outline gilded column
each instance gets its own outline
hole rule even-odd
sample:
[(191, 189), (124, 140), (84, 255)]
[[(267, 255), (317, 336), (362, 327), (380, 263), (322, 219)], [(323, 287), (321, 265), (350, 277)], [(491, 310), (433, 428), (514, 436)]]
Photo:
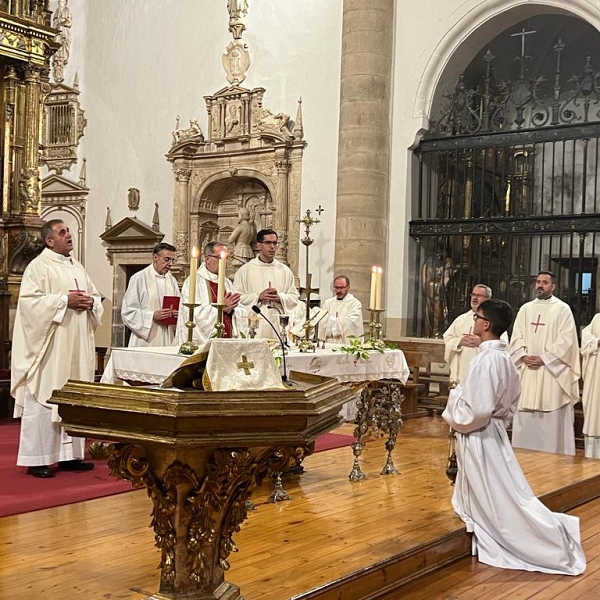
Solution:
[(335, 252), (335, 274), (342, 273), (350, 277), (354, 292), (367, 307), (371, 264), (386, 265), (388, 234), (390, 163), (392, 68), (394, 41), (394, 0), (344, 0), (343, 9), (341, 81)]
[(41, 120), (41, 71), (40, 67), (29, 64), (24, 68), (25, 94), (25, 144), (24, 167), (23, 171), (20, 175), (20, 209), (23, 214), (39, 214), (41, 196), (39, 170), (40, 124)]

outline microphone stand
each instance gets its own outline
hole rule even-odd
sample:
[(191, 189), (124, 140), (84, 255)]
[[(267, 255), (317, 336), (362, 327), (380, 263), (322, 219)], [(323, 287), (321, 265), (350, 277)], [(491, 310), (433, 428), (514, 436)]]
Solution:
[(286, 351), (285, 344), (283, 340), (275, 327), (271, 321), (262, 313), (261, 308), (254, 304), (251, 308), (257, 314), (263, 318), (270, 326), (273, 330), (276, 336), (280, 343), (282, 351), (282, 357), (283, 371), (282, 380), (285, 385), (290, 385), (287, 378), (286, 361)]

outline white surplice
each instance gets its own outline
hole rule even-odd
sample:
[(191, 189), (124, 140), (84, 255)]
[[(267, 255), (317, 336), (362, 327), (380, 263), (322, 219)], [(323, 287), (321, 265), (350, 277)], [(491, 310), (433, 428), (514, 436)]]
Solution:
[(323, 309), (329, 313), (329, 318), (325, 318), (319, 325), (320, 329), (326, 332), (325, 340), (332, 340), (338, 336), (335, 333), (335, 327), (339, 328), (339, 332), (341, 336), (340, 342), (347, 343), (350, 341), (350, 336), (359, 337), (363, 335), (364, 329), (362, 311), (362, 304), (356, 297), (349, 293), (342, 300), (338, 300), (335, 296), (324, 301)]
[(600, 458), (600, 354), (598, 345), (600, 341), (600, 312), (594, 316), (591, 323), (583, 329), (581, 346), (583, 386), (582, 399), (584, 418), (583, 430), (585, 441), (585, 456), (589, 458)]
[(175, 325), (163, 325), (156, 323), (153, 319), (154, 312), (162, 308), (164, 296), (180, 296), (179, 288), (176, 279), (169, 271), (164, 276), (157, 272), (152, 264), (141, 271), (132, 275), (122, 301), (121, 316), (124, 324), (130, 329), (131, 333), (128, 346), (133, 347), (154, 346), (158, 347), (173, 345), (175, 336)]
[[(11, 360), (11, 393), (15, 399), (15, 417), (21, 417), (21, 433), (17, 464), (24, 466), (41, 466), (75, 458), (83, 458), (83, 438), (69, 438), (60, 426), (57, 406), (46, 404), (54, 389), (61, 389), (69, 379), (93, 381), (95, 368), (95, 352), (94, 329), (100, 324), (103, 310), (100, 295), (82, 265), (77, 261), (45, 248), (25, 269), (20, 289), (13, 333)], [(84, 291), (94, 299), (93, 310), (77, 311), (67, 308), (67, 293), (76, 290)]]
[(484, 341), (480, 346), (480, 352), (471, 362), (466, 380), (451, 391), (443, 417), (456, 432), (456, 446), (458, 473), (452, 500), (454, 510), (465, 523), (468, 531), (473, 532), (473, 551), (481, 562), (497, 567), (557, 574), (577, 575), (585, 571), (586, 561), (580, 542), (579, 518), (573, 516), (552, 512), (536, 498), (524, 476), (508, 440), (506, 429), (517, 407), (520, 390), (519, 377), (502, 341)]
[[(234, 278), (234, 288), (242, 294), (241, 304), (251, 311), (252, 304), (260, 307), (262, 312), (279, 332), (279, 325), (278, 314), (284, 314), (289, 315), (291, 321), (299, 298), (299, 293), (295, 286), (293, 273), (286, 265), (275, 259), (270, 263), (264, 263), (257, 257), (240, 267)], [(280, 300), (271, 307), (268, 303), (259, 302), (258, 297), (261, 292), (270, 286), (277, 290)], [(260, 319), (256, 337), (263, 338), (273, 338), (276, 336), (270, 326), (264, 319)]]
[[(194, 326), (192, 341), (200, 347), (215, 334), (215, 325), (218, 311), (211, 303), (211, 296), (208, 283), (210, 281), (217, 282), (218, 276), (207, 269), (203, 262), (198, 269), (196, 281), (196, 296), (195, 303), (200, 304), (194, 310)], [(175, 345), (180, 345), (188, 340), (188, 330), (185, 325), (189, 318), (189, 309), (183, 305), (189, 301), (189, 276), (183, 284), (181, 292), (181, 306), (178, 318)], [(241, 332), (246, 334), (248, 328), (247, 319), (247, 310), (242, 306), (238, 305), (232, 315), (232, 337), (239, 337)], [(225, 279), (225, 291), (231, 293), (236, 291), (233, 284), (229, 279)]]
[[(576, 327), (570, 306), (553, 296), (545, 300), (536, 299), (523, 305), (517, 314), (509, 347), (511, 357), (519, 372), (523, 391), (520, 398), (518, 411), (513, 420), (513, 446), (530, 449), (574, 455), (575, 451), (573, 420), (573, 407), (579, 400), (580, 359)], [(524, 355), (540, 356), (545, 364), (538, 369), (528, 369), (522, 361)]]
[[(479, 353), (479, 347), (464, 347), (459, 345), (462, 338), (465, 335), (473, 333), (474, 320), (473, 317), (474, 312), (470, 310), (456, 318), (444, 333), (443, 338), (445, 346), (445, 360), (449, 366), (450, 374), (450, 380), (456, 384), (461, 383), (466, 377), (470, 361)], [(500, 339), (508, 344), (508, 337), (505, 332)]]

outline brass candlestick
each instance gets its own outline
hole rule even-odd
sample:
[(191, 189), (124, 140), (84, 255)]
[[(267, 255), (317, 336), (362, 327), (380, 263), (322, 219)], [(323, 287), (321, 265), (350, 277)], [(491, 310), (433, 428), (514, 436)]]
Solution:
[(195, 326), (194, 317), (194, 309), (200, 304), (192, 303), (183, 303), (189, 310), (188, 320), (185, 324), (188, 330), (188, 337), (187, 341), (183, 343), (180, 347), (179, 352), (180, 354), (191, 355), (198, 349), (198, 345), (192, 341), (193, 337), (193, 331)]
[(223, 338), (224, 331), (223, 314), (224, 309), (227, 305), (223, 304), (212, 303), (212, 306), (217, 309), (217, 318), (215, 324), (215, 333), (214, 337), (219, 338)]
[(382, 327), (381, 320), (381, 313), (385, 312), (385, 309), (380, 309), (368, 308), (371, 315), (369, 326), (369, 333), (371, 341), (379, 341), (381, 338)]

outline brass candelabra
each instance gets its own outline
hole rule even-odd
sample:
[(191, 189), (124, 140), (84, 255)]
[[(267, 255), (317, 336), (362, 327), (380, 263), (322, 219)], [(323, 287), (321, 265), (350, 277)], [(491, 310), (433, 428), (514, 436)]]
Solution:
[(193, 342), (193, 331), (195, 326), (194, 315), (194, 309), (200, 304), (192, 303), (184, 303), (184, 306), (188, 307), (189, 312), (188, 315), (188, 319), (185, 325), (188, 330), (188, 337), (187, 341), (180, 346), (179, 353), (186, 355), (192, 355), (198, 349), (198, 345)]

